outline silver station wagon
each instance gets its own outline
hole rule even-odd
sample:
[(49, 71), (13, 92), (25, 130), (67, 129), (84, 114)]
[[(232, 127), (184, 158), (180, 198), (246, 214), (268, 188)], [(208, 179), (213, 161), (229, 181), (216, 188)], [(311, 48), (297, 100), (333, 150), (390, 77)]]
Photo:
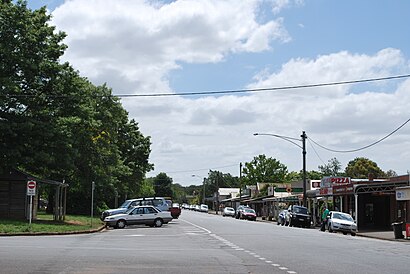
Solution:
[(172, 219), (171, 213), (168, 211), (161, 211), (153, 206), (136, 206), (121, 214), (112, 215), (105, 218), (104, 221), (108, 227), (123, 228), (128, 225), (137, 225), (141, 224), (146, 225), (153, 227), (160, 227), (165, 224), (171, 221)]

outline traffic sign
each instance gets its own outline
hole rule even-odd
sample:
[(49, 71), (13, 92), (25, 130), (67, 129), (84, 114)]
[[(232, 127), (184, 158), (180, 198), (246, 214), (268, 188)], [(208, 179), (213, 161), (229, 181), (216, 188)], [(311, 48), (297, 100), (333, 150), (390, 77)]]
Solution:
[(28, 181), (27, 184), (27, 195), (30, 196), (34, 196), (36, 193), (36, 181)]

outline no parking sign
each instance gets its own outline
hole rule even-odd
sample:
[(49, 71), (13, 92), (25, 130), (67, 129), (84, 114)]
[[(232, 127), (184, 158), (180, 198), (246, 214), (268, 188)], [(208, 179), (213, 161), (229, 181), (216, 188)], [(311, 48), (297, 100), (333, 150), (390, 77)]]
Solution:
[(34, 196), (36, 192), (36, 181), (28, 181), (27, 184), (27, 195), (30, 196)]

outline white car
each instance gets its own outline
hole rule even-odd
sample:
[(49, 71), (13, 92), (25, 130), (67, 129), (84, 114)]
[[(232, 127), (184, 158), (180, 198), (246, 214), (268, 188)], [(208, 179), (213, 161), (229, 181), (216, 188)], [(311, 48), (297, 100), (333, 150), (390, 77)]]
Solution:
[(352, 216), (346, 213), (335, 211), (330, 211), (328, 215), (327, 224), (326, 226), (329, 232), (335, 232), (339, 231), (346, 235), (348, 233), (349, 233), (353, 236), (355, 236), (357, 232), (357, 226)]
[(208, 206), (204, 204), (201, 204), (199, 210), (201, 212), (209, 213), (208, 212)]
[(156, 208), (152, 206), (138, 206), (128, 210), (126, 213), (113, 215), (106, 217), (104, 221), (108, 227), (123, 228), (128, 225), (132, 225), (143, 224), (150, 226), (160, 227), (165, 224), (171, 221), (172, 219), (171, 213), (168, 211), (161, 211)]
[(235, 209), (231, 207), (225, 207), (222, 214), (224, 216), (222, 217), (229, 216), (234, 217), (235, 215)]

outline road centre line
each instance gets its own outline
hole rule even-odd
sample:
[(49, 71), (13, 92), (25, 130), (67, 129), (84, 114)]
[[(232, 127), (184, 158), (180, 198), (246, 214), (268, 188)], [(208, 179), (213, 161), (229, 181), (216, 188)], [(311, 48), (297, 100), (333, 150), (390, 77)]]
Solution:
[[(271, 263), (273, 261), (271, 261), (267, 260), (259, 255), (255, 253), (245, 249), (241, 248), (238, 246), (232, 243), (220, 236), (213, 233), (209, 230), (205, 228), (185, 220), (180, 220), (194, 226), (206, 232), (212, 237), (220, 241), (226, 245), (229, 246), (233, 249), (240, 251), (244, 251), (244, 252), (254, 256), (256, 258), (258, 258), (263, 261), (269, 264), (269, 262), (272, 266), (277, 267), (281, 270), (287, 270), (289, 269), (287, 267), (281, 266), (278, 264)], [(288, 270), (290, 271), (287, 271), (287, 273), (292, 274), (297, 274), (297, 272)]]

